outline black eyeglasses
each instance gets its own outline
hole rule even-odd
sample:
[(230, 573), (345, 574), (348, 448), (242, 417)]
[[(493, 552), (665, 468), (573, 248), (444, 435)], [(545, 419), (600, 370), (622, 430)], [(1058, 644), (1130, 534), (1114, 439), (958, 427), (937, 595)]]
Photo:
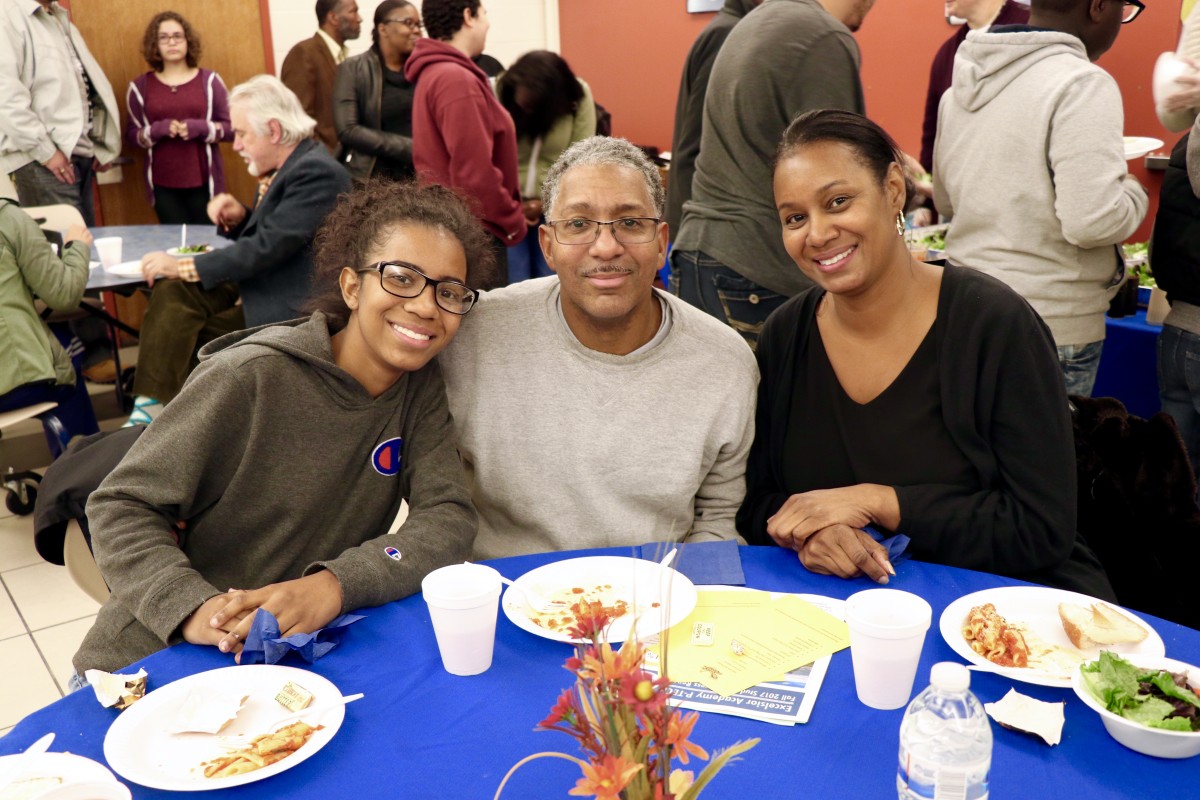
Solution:
[(379, 23), (384, 25), (391, 24), (401, 24), (413, 31), (421, 31), (424, 27), (422, 22), (418, 20), (406, 19), (389, 19)]
[(408, 298), (418, 297), (425, 289), (427, 285), (433, 285), (435, 302), (443, 310), (458, 315), (464, 315), (471, 310), (478, 298), (478, 292), (458, 281), (432, 279), (415, 266), (406, 262), (392, 261), (383, 261), (357, 271), (360, 272), (376, 272), (380, 275), (382, 288), (387, 292), (397, 297)]
[(1124, 5), (1123, 14), (1121, 22), (1125, 24), (1132, 22), (1145, 8), (1144, 3), (1137, 0), (1124, 0)]
[(547, 220), (546, 224), (552, 228), (556, 240), (562, 244), (574, 245), (591, 244), (597, 240), (602, 226), (610, 226), (613, 235), (617, 242), (625, 244), (647, 243), (654, 239), (661, 219), (648, 217), (628, 217), (605, 222), (582, 218), (574, 218), (555, 220)]

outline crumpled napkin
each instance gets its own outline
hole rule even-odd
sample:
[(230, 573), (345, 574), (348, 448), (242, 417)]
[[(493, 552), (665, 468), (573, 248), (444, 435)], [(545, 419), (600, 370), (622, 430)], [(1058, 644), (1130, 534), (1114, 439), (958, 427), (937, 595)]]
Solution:
[(278, 621), (268, 610), (259, 608), (244, 642), (240, 664), (276, 664), (290, 652), (295, 652), (308, 662), (313, 663), (338, 645), (346, 627), (364, 618), (364, 615), (344, 614), (332, 620), (329, 625), (315, 632), (282, 637)]
[(876, 541), (883, 545), (887, 550), (889, 559), (893, 565), (909, 557), (906, 549), (911, 540), (907, 535), (898, 534), (885, 538), (883, 534), (873, 526), (867, 525), (862, 529)]
[[(697, 585), (745, 585), (745, 580), (738, 543), (732, 539), (723, 541), (693, 542), (679, 545), (679, 550), (671, 566)], [(661, 542), (650, 542), (635, 548), (638, 558), (658, 562), (664, 557), (670, 548), (669, 544)]]

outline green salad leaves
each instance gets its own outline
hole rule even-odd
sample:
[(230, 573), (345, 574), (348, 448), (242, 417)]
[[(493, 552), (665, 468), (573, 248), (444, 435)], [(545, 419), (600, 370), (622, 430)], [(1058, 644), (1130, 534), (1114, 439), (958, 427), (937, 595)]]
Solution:
[(1149, 727), (1180, 731), (1200, 731), (1200, 697), (1187, 684), (1185, 675), (1175, 675), (1164, 670), (1151, 671), (1137, 667), (1112, 652), (1103, 651), (1096, 662), (1085, 665), (1081, 668), (1085, 682), (1092, 693), (1109, 711)]

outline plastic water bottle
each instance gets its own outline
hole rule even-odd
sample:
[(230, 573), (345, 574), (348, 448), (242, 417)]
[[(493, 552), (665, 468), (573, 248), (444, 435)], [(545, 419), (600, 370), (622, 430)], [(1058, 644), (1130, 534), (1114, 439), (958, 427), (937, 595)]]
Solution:
[(897, 789), (900, 800), (987, 800), (989, 793), (989, 776), (992, 748), (992, 732), (984, 707), (969, 689), (970, 673), (962, 664), (943, 662), (934, 665), (931, 671), (931, 684), (910, 703), (901, 724)]

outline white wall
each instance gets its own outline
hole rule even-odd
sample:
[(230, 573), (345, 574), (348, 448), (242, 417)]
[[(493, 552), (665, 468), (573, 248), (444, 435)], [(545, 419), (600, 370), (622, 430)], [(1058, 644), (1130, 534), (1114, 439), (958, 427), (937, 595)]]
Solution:
[[(485, 4), (491, 22), (486, 51), (507, 66), (524, 53), (534, 49), (559, 50), (558, 13), (558, 0), (487, 0)], [(315, 0), (269, 0), (269, 8), (273, 50), (277, 75), (287, 53), (296, 43), (313, 35), (316, 29)], [(380, 0), (358, 0), (358, 7), (363, 20), (362, 32), (359, 38), (348, 43), (351, 54), (363, 52), (370, 46), (371, 22)]]

